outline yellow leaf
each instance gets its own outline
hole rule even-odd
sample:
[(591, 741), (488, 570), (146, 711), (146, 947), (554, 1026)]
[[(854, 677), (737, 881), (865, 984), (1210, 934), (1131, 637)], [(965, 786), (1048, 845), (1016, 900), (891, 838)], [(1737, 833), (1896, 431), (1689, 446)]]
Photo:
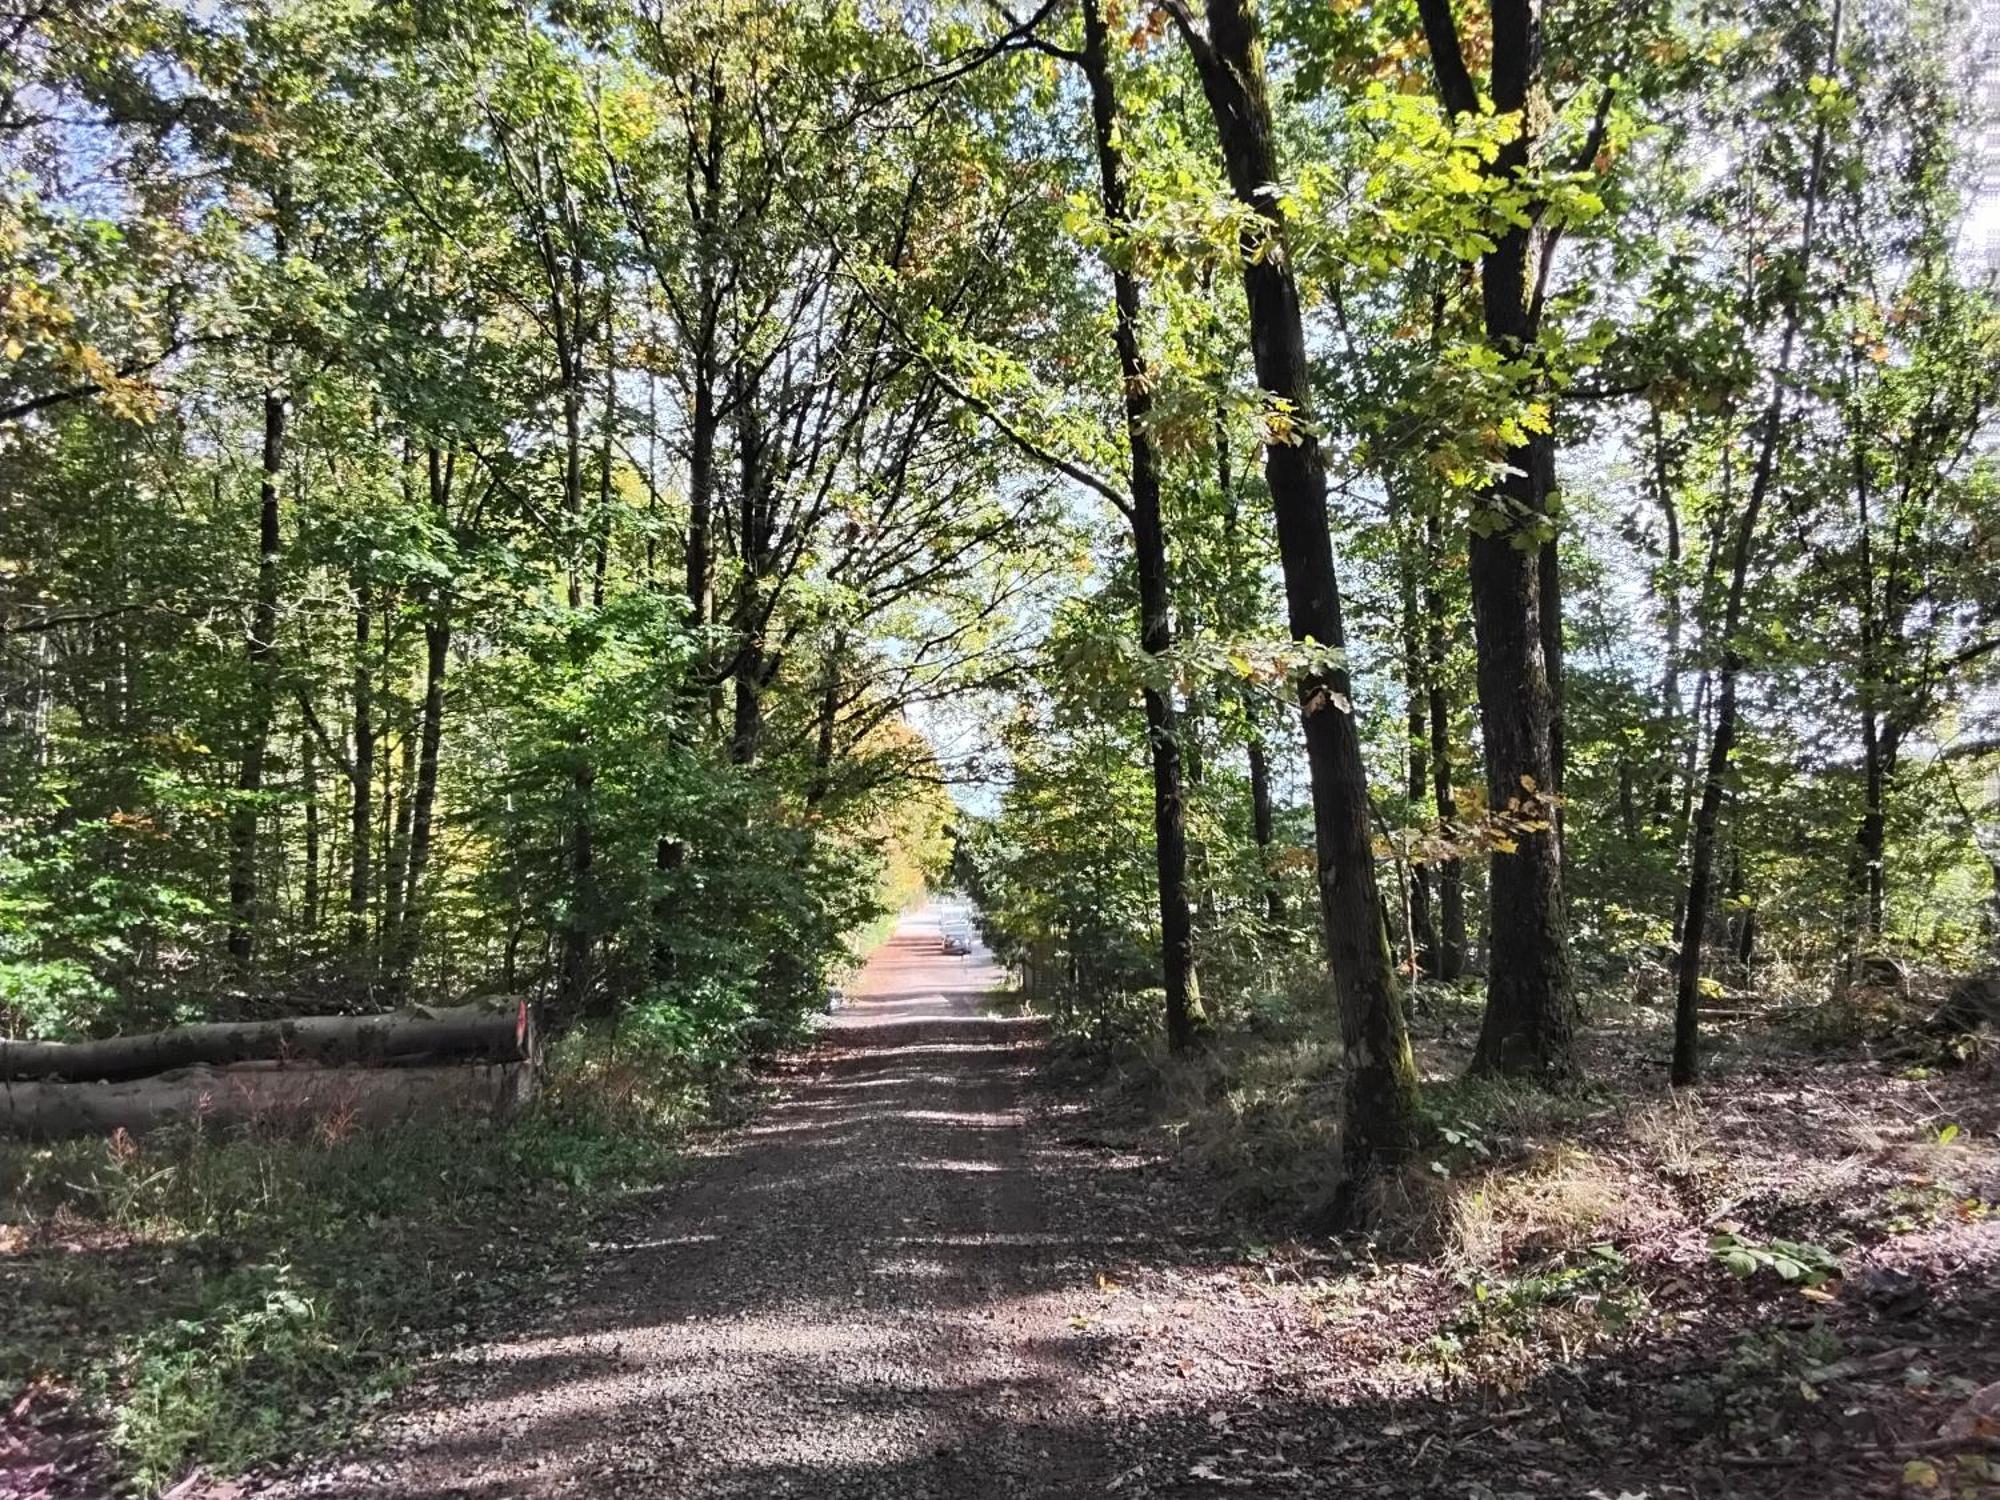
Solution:
[(1537, 784), (1535, 778), (1530, 774), (1522, 773), (1519, 778), (1519, 782), (1523, 789), (1531, 793), (1536, 792)]
[(1929, 1460), (1917, 1459), (1906, 1463), (1902, 1475), (1902, 1482), (1906, 1486), (1924, 1490), (1937, 1490), (1941, 1482), (1937, 1468)]

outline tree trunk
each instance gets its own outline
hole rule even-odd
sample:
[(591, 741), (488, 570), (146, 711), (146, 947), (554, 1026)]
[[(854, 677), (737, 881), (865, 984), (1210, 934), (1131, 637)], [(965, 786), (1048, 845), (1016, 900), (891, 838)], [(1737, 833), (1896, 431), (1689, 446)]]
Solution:
[[(1680, 1087), (1694, 1083), (1699, 1073), (1699, 1000), (1704, 929), (1709, 908), (1720, 817), (1738, 724), (1738, 681), (1743, 663), (1740, 633), (1749, 573), (1763, 507), (1774, 480), (1789, 392), (1792, 360), (1802, 318), (1802, 306), (1813, 259), (1817, 211), (1827, 145), (1827, 123), (1823, 114), (1814, 129), (1802, 226), (1799, 270), (1788, 299), (1770, 399), (1763, 415), (1757, 465), (1736, 531), (1723, 633), (1723, 654), (1718, 676), (1716, 720), (1693, 830), (1677, 968), (1676, 1020), (1671, 1082)], [(1840, 0), (1835, 0), (1827, 66), (1829, 76), (1838, 70), (1842, 14)]]
[(1654, 491), (1665, 525), (1662, 608), (1665, 639), (1659, 691), (1660, 701), (1659, 767), (1653, 789), (1651, 823), (1656, 830), (1668, 825), (1674, 805), (1675, 760), (1674, 748), (1681, 725), (1681, 647), (1685, 613), (1680, 575), (1683, 552), (1678, 506), (1671, 480), (1671, 467), (1663, 421), (1656, 403), (1650, 409), (1650, 431), (1654, 453)]
[(709, 621), (711, 602), (710, 558), (715, 450), (718, 429), (712, 373), (703, 361), (698, 363), (690, 428), (688, 502), (689, 516), (684, 557), (685, 586), (690, 622), (698, 628)]
[[(272, 390), (264, 395), (259, 518), (259, 554), (252, 622), (247, 649), (252, 691), (244, 751), (237, 782), (239, 800), (231, 815), (232, 862), (229, 889), (230, 923), (226, 947), (233, 962), (246, 968), (254, 958), (258, 921), (258, 833), (267, 744), (275, 694), (276, 640), (278, 617), (278, 573), (281, 550), (280, 496), (287, 414), (286, 397)], [(285, 253), (282, 219), (277, 237), (278, 255)]]
[[(1130, 473), (1130, 520), (1139, 596), (1141, 650), (1157, 663), (1171, 649), (1173, 638), (1167, 549), (1161, 505), (1160, 466), (1152, 435), (1152, 385), (1138, 337), (1142, 318), (1139, 284), (1114, 247), (1111, 263), (1116, 314), (1114, 336), (1122, 379)], [(1162, 934), (1161, 958), (1169, 1045), (1180, 1053), (1192, 1046), (1203, 1020), (1194, 962), (1192, 924), (1187, 885), (1187, 852), (1180, 738), (1170, 686), (1149, 680), (1142, 689), (1152, 770), (1157, 888)], [(1102, 204), (1114, 238), (1130, 232), (1125, 162), (1119, 147), (1117, 113), (1107, 33), (1100, 0), (1083, 0), (1084, 41), (1082, 64), (1089, 83)]]
[[(1283, 252), (1285, 221), (1274, 187), (1280, 180), (1261, 47), (1252, 15), (1240, 0), (1207, 0), (1208, 36), (1202, 38), (1183, 9), (1173, 13), (1197, 62), (1235, 196), (1258, 221), (1244, 230), (1242, 270), (1257, 377), (1264, 394), (1296, 424), (1266, 445), (1266, 479), (1272, 499), (1292, 637), (1338, 652), (1345, 642), (1300, 304), (1289, 258)], [(1345, 665), (1337, 660), (1305, 671), (1299, 689), (1313, 803), (1322, 918), (1348, 1065), (1342, 1147), (1345, 1180), (1334, 1212), (1350, 1221), (1365, 1212), (1368, 1183), (1406, 1158), (1416, 1133), (1416, 1077), (1380, 904), (1373, 853), (1366, 777)]]
[[(1285, 919), (1285, 898), (1274, 860), (1274, 820), (1271, 781), (1261, 714), (1255, 693), (1245, 688), (1238, 699), (1247, 728), (1246, 745), (1252, 828), (1266, 921), (1276, 929)], [(1223, 502), (1223, 531), (1232, 606), (1229, 622), (1233, 628), (1253, 624), (1259, 612), (1250, 601), (1255, 595), (1254, 571), (1246, 566), (1239, 544), (1239, 508), (1232, 466), (1225, 404), (1218, 398), (1213, 419), (1218, 486)]]
[(393, 804), (392, 831), (382, 883), (383, 888), (380, 944), (382, 952), (393, 955), (400, 950), (414, 812), (414, 785), (416, 776), (417, 738), (407, 724), (399, 737), (395, 769), (384, 790), (384, 797)]
[[(425, 626), (426, 647), (425, 691), (422, 705), (418, 755), (411, 821), (403, 924), (398, 936), (394, 981), (400, 986), (406, 984), (420, 952), (428, 899), (425, 883), (432, 848), (446, 684), (452, 630), (451, 597), (446, 586), (435, 585)], [(433, 446), (429, 456), (431, 501), (439, 525), (448, 523), (453, 462)]]
[(573, 772), (574, 808), (572, 812), (568, 866), (570, 888), (566, 913), (560, 935), (558, 957), (558, 997), (564, 1018), (570, 1021), (582, 1013), (589, 995), (591, 981), (594, 850), (594, 842), (590, 803), (594, 787), (594, 768), (586, 762)]
[(304, 800), (304, 835), (303, 926), (309, 943), (316, 939), (320, 921), (321, 887), (320, 882), (321, 839), (316, 741), (310, 733), (301, 736), (300, 751)]
[(1285, 918), (1284, 896), (1274, 861), (1274, 818), (1269, 769), (1264, 740), (1254, 721), (1247, 748), (1253, 836), (1258, 852), (1258, 862), (1264, 889), (1265, 913), (1267, 921), (1276, 928)]
[[(1407, 517), (1398, 529), (1400, 599), (1405, 689), (1405, 748), (1407, 759), (1406, 792), (1413, 817), (1421, 817), (1430, 796), (1427, 695), (1424, 679), (1424, 643), (1420, 625), (1415, 530)], [(1414, 966), (1435, 977), (1440, 967), (1438, 936), (1432, 915), (1430, 865), (1420, 858), (1409, 862), (1406, 896), (1408, 939)]]
[[(1472, 1071), (1565, 1080), (1577, 1073), (1559, 807), (1548, 798), (1560, 792), (1562, 773), (1559, 567), (1551, 530), (1552, 439), (1531, 433), (1528, 442), (1504, 454), (1505, 471), (1484, 499), (1468, 544), (1479, 696), (1490, 805), (1495, 812), (1520, 804), (1548, 826), (1512, 833), (1515, 848), (1492, 858), (1487, 1002)], [(1511, 185), (1530, 168), (1536, 141), (1541, 39), (1538, 9), (1530, 0), (1490, 0), (1492, 105), (1496, 114), (1517, 116), (1519, 127), (1485, 170), (1495, 185)], [(1506, 359), (1529, 359), (1538, 335), (1539, 308), (1529, 273), (1545, 248), (1535, 227), (1519, 223), (1508, 227), (1479, 263), (1486, 342)], [(1441, 96), (1451, 114), (1468, 116), (1479, 109), (1449, 5), (1442, 0), (1419, 0)]]
[(50, 1140), (125, 1132), (136, 1136), (160, 1127), (198, 1122), (204, 1131), (240, 1126), (251, 1128), (261, 1137), (283, 1131), (314, 1132), (378, 1126), (417, 1117), (507, 1117), (534, 1098), (539, 1067), (530, 1061), (386, 1069), (252, 1064), (223, 1069), (197, 1067), (123, 1083), (23, 1083), (0, 1091), (0, 1134), (32, 1140)]
[(347, 947), (357, 963), (369, 945), (367, 918), (372, 871), (372, 807), (376, 739), (372, 708), (373, 682), (370, 643), (372, 615), (364, 581), (356, 579), (357, 597), (353, 620), (354, 661), (352, 676), (353, 749), (350, 791), (350, 872), (348, 898)]
[(733, 614), (736, 639), (733, 679), (734, 704), (728, 756), (733, 765), (750, 765), (757, 759), (763, 719), (762, 694), (768, 669), (763, 592), (768, 559), (767, 488), (773, 478), (768, 469), (767, 434), (756, 405), (757, 391), (740, 389), (735, 397), (740, 471), (737, 524), (737, 544), (742, 573)]
[(313, 1062), (326, 1065), (387, 1066), (461, 1060), (517, 1061), (534, 1057), (538, 1046), (532, 1012), (523, 1000), (504, 1003), (394, 1012), (370, 1016), (311, 1016), (272, 1021), (198, 1024), (152, 1033), (73, 1043), (0, 1041), (0, 1080), (118, 1081), (149, 1077), (194, 1065), (224, 1066), (254, 1060)]
[[(595, 840), (590, 821), (594, 768), (586, 761), (573, 771), (573, 819), (568, 838), (570, 885), (562, 925), (557, 936), (558, 999), (569, 1019), (579, 1014), (589, 991), (593, 942), (590, 915), (595, 905), (591, 888)], [(567, 603), (572, 614), (581, 611), (583, 600), (578, 550), (583, 510), (583, 318), (579, 309), (583, 279), (579, 262), (572, 260), (570, 276), (572, 287), (570, 315), (565, 317), (560, 295), (553, 297), (564, 424), (564, 510), (568, 520)], [(560, 285), (552, 264), (550, 288), (555, 293)]]
[[(1434, 507), (1425, 520), (1429, 578), (1425, 591), (1426, 651), (1430, 745), (1429, 768), (1433, 781), (1436, 812), (1445, 835), (1453, 837), (1458, 814), (1451, 772), (1450, 705), (1443, 676), (1450, 643), (1443, 592), (1439, 581), (1444, 563), (1441, 516)], [(1437, 978), (1456, 980), (1466, 969), (1468, 947), (1462, 860), (1453, 856), (1441, 862), (1438, 873), (1439, 936)]]

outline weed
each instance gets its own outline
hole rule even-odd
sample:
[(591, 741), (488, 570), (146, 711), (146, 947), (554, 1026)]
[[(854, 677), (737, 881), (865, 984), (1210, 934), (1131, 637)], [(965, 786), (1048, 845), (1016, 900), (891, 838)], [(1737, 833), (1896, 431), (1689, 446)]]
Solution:
[(46, 1375), (83, 1392), (123, 1467), (145, 1487), (162, 1487), (196, 1461), (233, 1471), (337, 1436), (402, 1380), (416, 1358), (466, 1336), (483, 1309), (546, 1289), (551, 1273), (579, 1250), (593, 1206), (624, 1185), (656, 1180), (666, 1167), (675, 1131), (715, 1099), (718, 1079), (674, 1071), (626, 1043), (614, 1050), (604, 1037), (569, 1037), (554, 1063), (550, 1085), (536, 1107), (511, 1123), (426, 1124), (368, 1132), (336, 1127), (302, 1138), (189, 1130), (34, 1148), (0, 1147), (0, 1229), (0, 1325), (0, 1387)]
[(1730, 1273), (1746, 1280), (1766, 1270), (1785, 1282), (1813, 1288), (1840, 1274), (1841, 1265), (1838, 1254), (1816, 1243), (1777, 1239), (1758, 1241), (1733, 1231), (1720, 1231), (1710, 1239), (1710, 1255)]
[(1542, 1368), (1551, 1353), (1566, 1362), (1619, 1335), (1650, 1316), (1651, 1304), (1625, 1255), (1609, 1242), (1554, 1256), (1529, 1273), (1507, 1278), (1460, 1275), (1469, 1298), (1459, 1313), (1434, 1336), (1425, 1352), (1449, 1374), (1467, 1376), (1505, 1391), (1520, 1387)]

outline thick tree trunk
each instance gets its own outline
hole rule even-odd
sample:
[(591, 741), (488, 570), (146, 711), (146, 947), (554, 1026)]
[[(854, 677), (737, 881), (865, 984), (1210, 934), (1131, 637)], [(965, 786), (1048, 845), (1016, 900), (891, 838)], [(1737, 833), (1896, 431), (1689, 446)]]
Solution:
[(812, 771), (807, 784), (805, 802), (808, 807), (818, 807), (833, 790), (833, 770), (836, 756), (843, 687), (842, 661), (846, 650), (845, 632), (836, 630), (826, 649), (822, 670), (812, 758)]
[[(1284, 438), (1266, 443), (1266, 465), (1293, 638), (1335, 651), (1344, 651), (1345, 639), (1330, 535), (1323, 461), (1312, 415), (1314, 405), (1297, 287), (1283, 245), (1286, 224), (1274, 188), (1280, 180), (1260, 42), (1251, 13), (1240, 0), (1209, 0), (1205, 40), (1178, 7), (1173, 14), (1197, 60), (1235, 196), (1258, 220), (1244, 235), (1242, 270), (1258, 385), (1294, 422)], [(1346, 1179), (1335, 1212), (1350, 1220), (1365, 1211), (1367, 1184), (1405, 1158), (1416, 1134), (1416, 1076), (1381, 908), (1373, 854), (1366, 777), (1345, 665), (1336, 661), (1303, 674), (1300, 698), (1313, 803), (1322, 917), (1348, 1065), (1342, 1148)]]
[(1900, 755), (1903, 730), (1901, 725), (1869, 708), (1862, 711), (1864, 811), (1856, 826), (1853, 858), (1850, 871), (1850, 948), (1855, 951), (1879, 941), (1883, 935), (1886, 900), (1886, 793)]
[[(237, 781), (239, 800), (231, 816), (230, 923), (226, 947), (233, 962), (246, 967), (254, 957), (258, 923), (258, 834), (267, 744), (274, 702), (278, 611), (278, 574), (281, 550), (280, 497), (287, 415), (286, 397), (272, 390), (264, 396), (259, 519), (259, 553), (255, 600), (247, 649), (252, 694), (244, 750)], [(277, 245), (282, 256), (284, 242), (282, 224)]]
[[(1139, 594), (1140, 646), (1156, 662), (1171, 649), (1173, 638), (1167, 547), (1161, 505), (1160, 466), (1152, 435), (1152, 385), (1139, 340), (1141, 313), (1139, 284), (1114, 247), (1112, 274), (1116, 312), (1114, 337), (1122, 379), (1130, 473), (1130, 521)], [(1157, 888), (1162, 934), (1161, 960), (1169, 1044), (1178, 1053), (1192, 1046), (1203, 1021), (1194, 961), (1192, 923), (1187, 884), (1187, 854), (1181, 744), (1170, 687), (1149, 681), (1143, 692), (1152, 773)], [(1100, 0), (1083, 0), (1084, 39), (1083, 66), (1089, 83), (1102, 204), (1114, 237), (1128, 233), (1130, 221), (1125, 166), (1118, 144), (1118, 124), (1107, 31)]]
[[(1559, 807), (1545, 799), (1560, 792), (1562, 773), (1560, 567), (1549, 531), (1554, 460), (1553, 441), (1538, 433), (1504, 456), (1506, 471), (1486, 497), (1468, 545), (1479, 695), (1490, 804), (1497, 813), (1515, 803), (1544, 814), (1545, 829), (1510, 832), (1515, 848), (1492, 859), (1487, 1003), (1472, 1071), (1565, 1080), (1577, 1072)], [(1529, 170), (1534, 150), (1541, 63), (1540, 18), (1534, 0), (1490, 0), (1492, 107), (1497, 114), (1517, 116), (1519, 127), (1485, 170), (1494, 184), (1511, 185)], [(1539, 306), (1531, 287), (1531, 267), (1541, 259), (1541, 235), (1530, 225), (1511, 225), (1480, 260), (1482, 311), (1487, 343), (1508, 359), (1528, 359), (1538, 336)], [(1462, 56), (1452, 9), (1442, 0), (1419, 0), (1441, 96), (1451, 114), (1470, 115), (1480, 107)]]
[(199, 1122), (204, 1129), (251, 1127), (260, 1133), (372, 1127), (418, 1117), (508, 1116), (534, 1098), (539, 1066), (531, 1061), (385, 1069), (251, 1064), (221, 1069), (198, 1067), (121, 1083), (22, 1083), (0, 1090), (0, 1134), (39, 1141), (125, 1132), (136, 1136), (161, 1127)]
[(196, 1065), (222, 1066), (256, 1060), (383, 1066), (463, 1060), (516, 1061), (534, 1057), (538, 1045), (532, 1012), (523, 1000), (391, 1013), (368, 1016), (309, 1016), (276, 1021), (198, 1024), (159, 1032), (74, 1043), (0, 1041), (0, 1080), (120, 1081), (141, 1078)]
[(729, 755), (731, 762), (738, 765), (750, 765), (757, 759), (761, 739), (763, 714), (762, 703), (762, 680), (766, 667), (766, 645), (759, 632), (745, 638), (740, 646), (733, 686), (733, 708)]

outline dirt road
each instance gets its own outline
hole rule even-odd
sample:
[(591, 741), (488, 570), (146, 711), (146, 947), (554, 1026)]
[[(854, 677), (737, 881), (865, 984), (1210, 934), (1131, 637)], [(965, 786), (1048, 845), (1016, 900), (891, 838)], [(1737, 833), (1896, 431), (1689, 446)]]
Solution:
[(1038, 1023), (997, 1013), (987, 998), (1001, 978), (985, 957), (948, 954), (931, 913), (905, 919), (767, 1111), (717, 1145), (624, 1242), (604, 1246), (578, 1298), (531, 1335), (484, 1347), (438, 1376), (391, 1423), (378, 1453), (295, 1483), (296, 1494), (371, 1496), (1013, 1496), (1092, 1495), (1116, 1479), (1120, 1458), (1079, 1432), (1121, 1398), (1110, 1369), (1123, 1340), (1121, 1264), (1160, 1234), (1182, 1249), (1203, 1237), (1201, 1225), (1164, 1223), (1144, 1187), (1148, 1164), (1093, 1143), (1061, 1140), (1061, 1115), (1023, 1108), (1043, 1046)]
[[(1589, 1359), (1546, 1355), (1529, 1378), (1480, 1387), (1430, 1375), (1421, 1351), (1465, 1318), (1465, 1290), (1446, 1267), (1378, 1261), (1367, 1246), (1244, 1246), (1212, 1221), (1213, 1186), (1164, 1160), (1161, 1132), (1048, 1082), (1041, 1030), (990, 1005), (991, 966), (947, 953), (927, 913), (904, 923), (814, 1049), (789, 1064), (774, 1102), (750, 1124), (717, 1139), (585, 1265), (575, 1293), (436, 1368), (405, 1396), (369, 1451), (250, 1489), (291, 1500), (810, 1497), (814, 1500), (1355, 1500), (1522, 1500), (1652, 1494), (1736, 1500), (1889, 1494), (1902, 1465), (1897, 1443), (1927, 1438), (1940, 1414), (1899, 1366), (1918, 1355), (1970, 1387), (1990, 1379), (1995, 1300), (1990, 1253), (1959, 1254), (1930, 1308), (1936, 1329), (1885, 1326), (1863, 1299), (1837, 1308), (1852, 1351), (1892, 1350), (1878, 1389), (1762, 1411), (1799, 1382), (1739, 1373), (1744, 1348), (1789, 1349), (1783, 1330), (1744, 1346), (1736, 1335), (1762, 1318), (1799, 1328), (1795, 1296), (1700, 1274), (1708, 1259), (1699, 1238), (1654, 1291), (1676, 1319)], [(1877, 1417), (1881, 1439), (1856, 1440), (1841, 1411)]]

